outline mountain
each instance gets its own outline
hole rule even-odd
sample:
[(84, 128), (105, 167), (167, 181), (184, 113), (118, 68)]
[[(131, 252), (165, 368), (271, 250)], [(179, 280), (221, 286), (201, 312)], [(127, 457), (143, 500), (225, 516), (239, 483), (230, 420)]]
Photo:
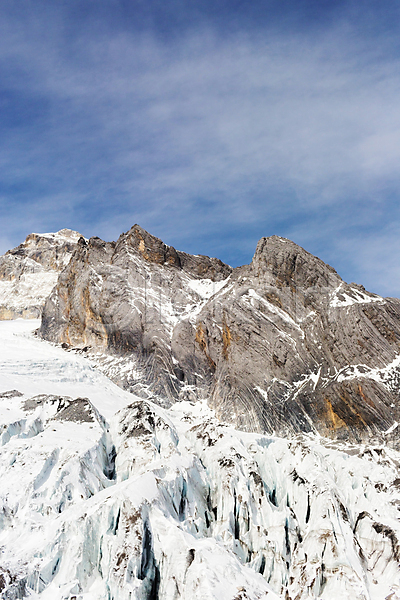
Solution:
[(38, 318), (41, 314), (44, 303), (57, 281), (58, 276), (61, 271), (68, 263), (80, 237), (79, 233), (66, 229), (64, 229), (56, 233), (40, 234), (31, 233), (23, 243), (0, 257), (0, 320), (20, 318)]
[(4, 600), (291, 600), (400, 600), (400, 452), (382, 444), (358, 444), (331, 440), (312, 434), (297, 434), (287, 438), (240, 431), (220, 421), (204, 401), (178, 401), (167, 409), (120, 389), (94, 367), (92, 359), (41, 340), (33, 332), (40, 322), (16, 320), (0, 322), (0, 597)]
[[(83, 238), (71, 231), (29, 236), (23, 244), (0, 259), (3, 320), (0, 325), (0, 600), (349, 600), (400, 600), (400, 450), (398, 441), (399, 405), (399, 300), (380, 297), (355, 284), (345, 284), (335, 270), (290, 241), (274, 236), (259, 241), (251, 264), (234, 269), (214, 258), (180, 253), (136, 225), (114, 242)], [(43, 315), (41, 321), (9, 318)]]
[(70, 262), (60, 274), (57, 283), (45, 304), (39, 334), (44, 339), (86, 352), (101, 370), (125, 389), (167, 407), (182, 399), (206, 399), (221, 420), (245, 431), (284, 435), (312, 432), (328, 437), (354, 442), (373, 440), (397, 444), (397, 424), (400, 420), (400, 300), (373, 295), (359, 285), (345, 283), (334, 269), (289, 240), (273, 236), (259, 241), (251, 264), (233, 269), (216, 259), (179, 252), (135, 225), (115, 242), (104, 242), (98, 238), (80, 239)]

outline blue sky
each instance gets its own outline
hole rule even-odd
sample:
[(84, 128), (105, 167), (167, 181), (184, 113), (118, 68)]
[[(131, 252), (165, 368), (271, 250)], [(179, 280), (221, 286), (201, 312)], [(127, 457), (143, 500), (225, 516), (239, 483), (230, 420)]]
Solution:
[(234, 266), (250, 262), (258, 238), (275, 234), (290, 238), (335, 267), (346, 281), (355, 281), (380, 294), (400, 296), (400, 4), (392, 1), (289, 0), (261, 1), (157, 0), (1, 1), (0, 8), (0, 254), (21, 242), (29, 232), (53, 231), (67, 227), (111, 241), (136, 222), (177, 249), (216, 256)]

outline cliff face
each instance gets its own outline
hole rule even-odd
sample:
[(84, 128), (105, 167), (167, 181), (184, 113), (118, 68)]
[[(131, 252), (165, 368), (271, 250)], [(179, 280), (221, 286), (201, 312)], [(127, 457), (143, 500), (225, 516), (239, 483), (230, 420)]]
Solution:
[(40, 317), (43, 306), (53, 287), (57, 281), (58, 275), (68, 263), (80, 237), (79, 233), (66, 229), (64, 229), (56, 233), (42, 234), (30, 234), (23, 243), (0, 257), (0, 320), (5, 320), (19, 318), (36, 318)]
[(324, 435), (355, 441), (372, 436), (391, 437), (386, 432), (400, 420), (398, 395), (400, 387), (400, 300), (385, 299), (365, 291), (363, 286), (344, 283), (336, 271), (292, 242), (275, 236), (260, 240), (251, 264), (233, 270), (219, 260), (201, 256), (190, 256), (165, 245), (136, 225), (114, 244), (92, 237), (87, 244), (82, 238), (69, 264), (62, 272), (44, 308), (40, 335), (48, 340), (87, 349), (105, 372), (126, 389), (168, 405), (178, 399), (206, 397), (221, 418), (243, 429), (287, 434), (302, 431), (317, 431)]
[(216, 364), (212, 397), (218, 413), (226, 419), (231, 413), (238, 427), (285, 433), (318, 430), (321, 434), (358, 440), (369, 434), (387, 430), (398, 417), (398, 356), (400, 335), (400, 301), (386, 300), (366, 292), (362, 287), (345, 284), (333, 269), (288, 240), (273, 237), (260, 240), (251, 265), (235, 273), (231, 287), (221, 291), (199, 314), (198, 321), (206, 335), (208, 352)]

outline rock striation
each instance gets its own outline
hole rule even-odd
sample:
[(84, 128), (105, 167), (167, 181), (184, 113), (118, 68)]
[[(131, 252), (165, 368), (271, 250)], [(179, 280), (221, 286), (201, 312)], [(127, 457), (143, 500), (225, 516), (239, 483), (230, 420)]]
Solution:
[(45, 339), (89, 352), (92, 359), (121, 386), (141, 396), (169, 406), (178, 399), (206, 398), (222, 420), (244, 430), (289, 435), (300, 432), (317, 432), (325, 436), (356, 442), (371, 438), (396, 441), (396, 426), (400, 419), (400, 300), (380, 297), (366, 291), (361, 285), (345, 283), (334, 269), (289, 240), (274, 236), (259, 241), (251, 264), (233, 269), (216, 259), (179, 252), (135, 225), (115, 242), (108, 243), (94, 237), (87, 241), (81, 238), (69, 264), (61, 273), (43, 311), (40, 335)]
[(68, 263), (80, 237), (80, 233), (67, 229), (63, 229), (56, 233), (39, 234), (33, 233), (27, 236), (26, 240), (21, 244), (0, 257), (0, 320), (5, 320), (19, 318), (36, 318), (40, 317), (43, 306), (53, 287), (57, 281), (58, 275)]

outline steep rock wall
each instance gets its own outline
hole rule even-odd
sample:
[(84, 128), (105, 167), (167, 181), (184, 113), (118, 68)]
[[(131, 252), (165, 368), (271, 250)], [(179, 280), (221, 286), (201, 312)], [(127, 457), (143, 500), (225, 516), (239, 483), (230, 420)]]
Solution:
[(275, 236), (260, 239), (251, 264), (233, 270), (216, 259), (177, 252), (136, 225), (115, 243), (106, 243), (97, 238), (82, 240), (69, 265), (62, 273), (44, 309), (40, 334), (45, 339), (91, 351), (93, 360), (122, 386), (142, 396), (168, 405), (180, 398), (207, 397), (219, 416), (242, 429), (289, 434), (301, 431), (317, 431), (324, 435), (355, 441), (374, 436), (382, 437), (400, 418), (398, 395), (400, 387), (400, 301), (370, 294), (361, 286), (344, 282), (335, 270), (290, 241)]

